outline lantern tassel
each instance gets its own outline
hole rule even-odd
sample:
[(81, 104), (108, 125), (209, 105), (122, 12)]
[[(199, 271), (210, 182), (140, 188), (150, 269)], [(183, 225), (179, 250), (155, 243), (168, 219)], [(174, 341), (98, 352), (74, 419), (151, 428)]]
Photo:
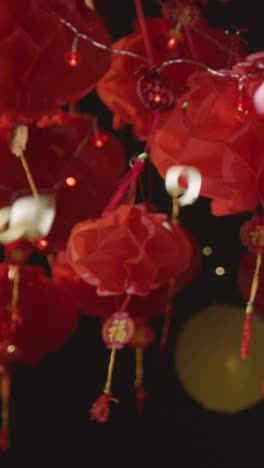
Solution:
[(9, 448), (9, 410), (10, 388), (10, 378), (8, 372), (5, 370), (1, 377), (0, 384), (0, 388), (2, 404), (2, 422), (0, 432), (0, 451), (7, 451)]
[(13, 281), (12, 295), (11, 308), (11, 333), (13, 333), (18, 325), (22, 323), (22, 319), (18, 308), (19, 294), (20, 274), (19, 267), (16, 265), (11, 265), (10, 268), (9, 272), (9, 276)]
[(109, 402), (111, 401), (118, 402), (118, 400), (112, 397), (111, 388), (113, 371), (115, 359), (116, 349), (112, 348), (111, 352), (110, 357), (108, 368), (107, 378), (103, 394), (96, 400), (89, 411), (90, 415), (90, 419), (99, 422), (105, 422), (109, 420), (110, 413)]
[(246, 315), (243, 330), (241, 342), (241, 359), (246, 360), (248, 356), (250, 348), (252, 333), (252, 315), (254, 308), (254, 303), (258, 287), (259, 281), (259, 277), (260, 269), (262, 261), (262, 254), (258, 252), (256, 260), (256, 265), (254, 274), (251, 287), (250, 296), (246, 309)]
[(11, 153), (20, 159), (23, 168), (29, 185), (33, 195), (36, 198), (40, 197), (34, 180), (28, 164), (25, 156), (24, 151), (26, 148), (28, 140), (28, 127), (24, 125), (18, 125), (14, 130), (10, 141), (10, 145), (9, 145)]
[(137, 348), (136, 351), (136, 375), (135, 379), (136, 399), (136, 408), (138, 413), (141, 414), (144, 410), (144, 402), (146, 394), (145, 395), (145, 390), (143, 384), (143, 375), (144, 371), (143, 362), (143, 349), (141, 348)]
[[(167, 305), (165, 313), (165, 317), (162, 329), (161, 337), (160, 342), (160, 358), (164, 357), (163, 356), (167, 341), (171, 322), (172, 310), (173, 309), (172, 304), (175, 288), (175, 279), (171, 279), (169, 283)], [(173, 224), (178, 224), (179, 220), (179, 205), (178, 198), (175, 194), (172, 197), (172, 209), (171, 220)]]
[(133, 187), (135, 181), (137, 180), (139, 176), (142, 172), (144, 168), (144, 160), (148, 157), (147, 153), (143, 153), (137, 157), (133, 166), (127, 173), (121, 182), (115, 193), (104, 210), (101, 216), (106, 216), (114, 211), (118, 205), (122, 200), (126, 192), (132, 184)]

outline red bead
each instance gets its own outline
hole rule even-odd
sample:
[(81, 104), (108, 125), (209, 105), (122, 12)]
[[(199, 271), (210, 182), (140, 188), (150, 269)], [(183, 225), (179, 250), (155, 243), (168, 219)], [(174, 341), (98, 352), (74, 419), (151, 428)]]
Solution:
[(78, 66), (81, 60), (81, 56), (79, 52), (78, 51), (74, 51), (70, 50), (72, 51), (66, 52), (65, 57), (65, 59), (69, 66), (74, 67)]

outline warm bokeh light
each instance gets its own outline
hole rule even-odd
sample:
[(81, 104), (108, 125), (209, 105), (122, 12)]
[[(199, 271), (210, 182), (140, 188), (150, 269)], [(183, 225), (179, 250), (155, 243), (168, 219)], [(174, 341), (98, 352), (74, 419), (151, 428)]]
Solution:
[(48, 242), (44, 239), (40, 239), (38, 242), (38, 245), (43, 248), (46, 248), (48, 246)]
[(170, 38), (167, 44), (167, 47), (170, 49), (174, 49), (176, 47), (177, 43), (176, 39), (172, 37), (173, 38)]
[(161, 100), (161, 98), (160, 94), (156, 94), (153, 99), (156, 103), (159, 103)]
[(65, 180), (67, 186), (72, 187), (76, 185), (76, 178), (75, 178), (71, 176), (70, 176), (66, 178), (66, 182)]
[(208, 256), (212, 255), (213, 251), (213, 249), (211, 247), (207, 246), (202, 249), (202, 253), (206, 256)]
[(104, 142), (99, 138), (98, 137), (95, 141), (95, 145), (99, 148), (103, 147), (104, 146)]
[(261, 385), (263, 378), (263, 365), (262, 360), (264, 332), (264, 321), (254, 316), (252, 325), (254, 338), (252, 342), (249, 356), (246, 361), (242, 361), (240, 355), (240, 348), (241, 332), (244, 321), (244, 308), (220, 303), (222, 304), (212, 304), (193, 316), (185, 323), (178, 336), (175, 349), (175, 366), (180, 381), (187, 393), (203, 407), (214, 412), (235, 413), (251, 407), (262, 400)]
[(15, 346), (10, 344), (10, 345), (7, 346), (7, 352), (11, 354), (15, 352), (16, 351), (16, 347)]
[(221, 266), (218, 266), (215, 270), (216, 275), (221, 276), (223, 276), (225, 273), (225, 268)]

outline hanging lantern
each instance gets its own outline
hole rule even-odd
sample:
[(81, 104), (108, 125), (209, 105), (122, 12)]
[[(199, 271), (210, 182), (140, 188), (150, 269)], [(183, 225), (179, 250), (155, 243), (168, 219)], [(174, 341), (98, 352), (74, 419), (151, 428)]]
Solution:
[(161, 123), (156, 133), (151, 154), (152, 160), (160, 174), (165, 177), (167, 170), (173, 165), (188, 165), (196, 167), (202, 174), (201, 195), (212, 199), (212, 212), (216, 215), (224, 215), (247, 211), (254, 211), (263, 198), (263, 165), (261, 155), (264, 147), (263, 130), (263, 120), (257, 113), (254, 107), (253, 96), (263, 79), (261, 67), (257, 68), (257, 62), (252, 63), (253, 59), (250, 55), (245, 62), (233, 67), (231, 77), (228, 70), (222, 70), (220, 75), (211, 74), (207, 72), (193, 73), (188, 82), (190, 91), (179, 98), (175, 107)]
[[(109, 404), (111, 400), (118, 401), (112, 397), (112, 393), (111, 389), (116, 351), (122, 349), (130, 340), (134, 332), (134, 324), (126, 311), (125, 313), (125, 307), (122, 306), (120, 310), (114, 313), (104, 322), (102, 330), (102, 337), (104, 342), (111, 351), (106, 381), (103, 394), (94, 402), (89, 412), (92, 420), (99, 422), (106, 422), (109, 418), (110, 413)], [(126, 304), (126, 298), (124, 302)]]
[[(72, 115), (61, 112), (50, 118), (44, 118), (35, 125), (29, 125), (27, 146), (23, 154), (39, 195), (52, 193), (56, 195), (56, 216), (49, 235), (47, 241), (64, 247), (73, 225), (88, 215), (92, 217), (98, 216), (107, 202), (117, 185), (126, 165), (126, 159), (120, 143), (114, 136), (104, 132), (95, 133), (93, 129), (93, 118), (89, 116)], [(21, 163), (9, 150), (9, 141), (11, 129), (9, 120), (3, 120), (0, 135), (1, 161), (2, 171), (0, 177), (0, 206), (7, 206), (15, 199), (30, 192), (29, 184)], [(94, 139), (99, 135), (103, 144), (100, 146), (94, 143)]]
[(187, 270), (191, 256), (191, 245), (185, 238), (179, 226), (172, 225), (164, 214), (147, 214), (143, 206), (121, 205), (114, 213), (97, 220), (88, 220), (76, 225), (72, 231), (68, 244), (68, 260), (78, 275), (86, 282), (97, 287), (97, 293), (101, 295), (111, 295), (130, 294), (145, 295), (182, 271)]
[[(0, 267), (0, 295), (1, 327), (0, 340), (2, 344), (0, 356), (0, 361), (4, 365), (14, 361), (26, 365), (33, 366), (38, 364), (42, 356), (49, 352), (58, 349), (71, 335), (78, 323), (78, 315), (70, 296), (57, 285), (53, 284), (51, 280), (45, 276), (40, 267), (30, 266), (13, 266), (3, 263)], [(20, 276), (17, 281), (17, 272)]]
[[(2, 32), (0, 44), (0, 64), (2, 72), (0, 80), (0, 114), (5, 113), (11, 114), (13, 118), (22, 121), (32, 121), (45, 114), (53, 114), (60, 105), (76, 101), (91, 91), (100, 77), (107, 71), (111, 62), (111, 53), (95, 46), (89, 41), (79, 38), (73, 31), (60, 21), (60, 18), (68, 22), (82, 34), (86, 34), (93, 40), (110, 46), (111, 40), (102, 20), (82, 2), (65, 0), (51, 0), (38, 4), (31, 0), (11, 0), (8, 5), (2, 2), (0, 9), (0, 24)], [(68, 63), (64, 58), (67, 53)]]

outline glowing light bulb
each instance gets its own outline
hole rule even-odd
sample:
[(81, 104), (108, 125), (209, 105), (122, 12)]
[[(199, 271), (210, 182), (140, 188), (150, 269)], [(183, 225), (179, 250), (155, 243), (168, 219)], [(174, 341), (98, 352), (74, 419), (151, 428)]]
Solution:
[(177, 42), (175, 38), (173, 37), (172, 37), (168, 40), (167, 45), (167, 47), (170, 49), (175, 49), (175, 48), (177, 44)]
[(65, 182), (67, 186), (72, 187), (76, 185), (76, 181), (77, 182), (75, 177), (70, 176), (66, 178)]
[(65, 59), (69, 66), (73, 67), (73, 68), (78, 66), (81, 60), (81, 56), (79, 52), (77, 51), (72, 50), (65, 53)]
[(38, 242), (38, 246), (41, 248), (46, 248), (48, 246), (48, 242), (44, 239), (40, 239)]
[(154, 95), (153, 100), (156, 102), (154, 103), (159, 103), (161, 101), (161, 97), (160, 94), (155, 94), (157, 95)]
[(225, 273), (225, 268), (221, 267), (222, 266), (218, 266), (215, 270), (216, 275), (219, 276), (223, 276)]
[(213, 252), (213, 249), (210, 247), (205, 247), (202, 249), (202, 253), (206, 256), (210, 256)]
[(103, 147), (104, 146), (104, 142), (99, 138), (98, 137), (95, 141), (95, 145), (99, 148)]
[(16, 347), (14, 345), (10, 344), (11, 345), (8, 345), (6, 349), (7, 349), (7, 352), (11, 354), (15, 352), (16, 351)]

